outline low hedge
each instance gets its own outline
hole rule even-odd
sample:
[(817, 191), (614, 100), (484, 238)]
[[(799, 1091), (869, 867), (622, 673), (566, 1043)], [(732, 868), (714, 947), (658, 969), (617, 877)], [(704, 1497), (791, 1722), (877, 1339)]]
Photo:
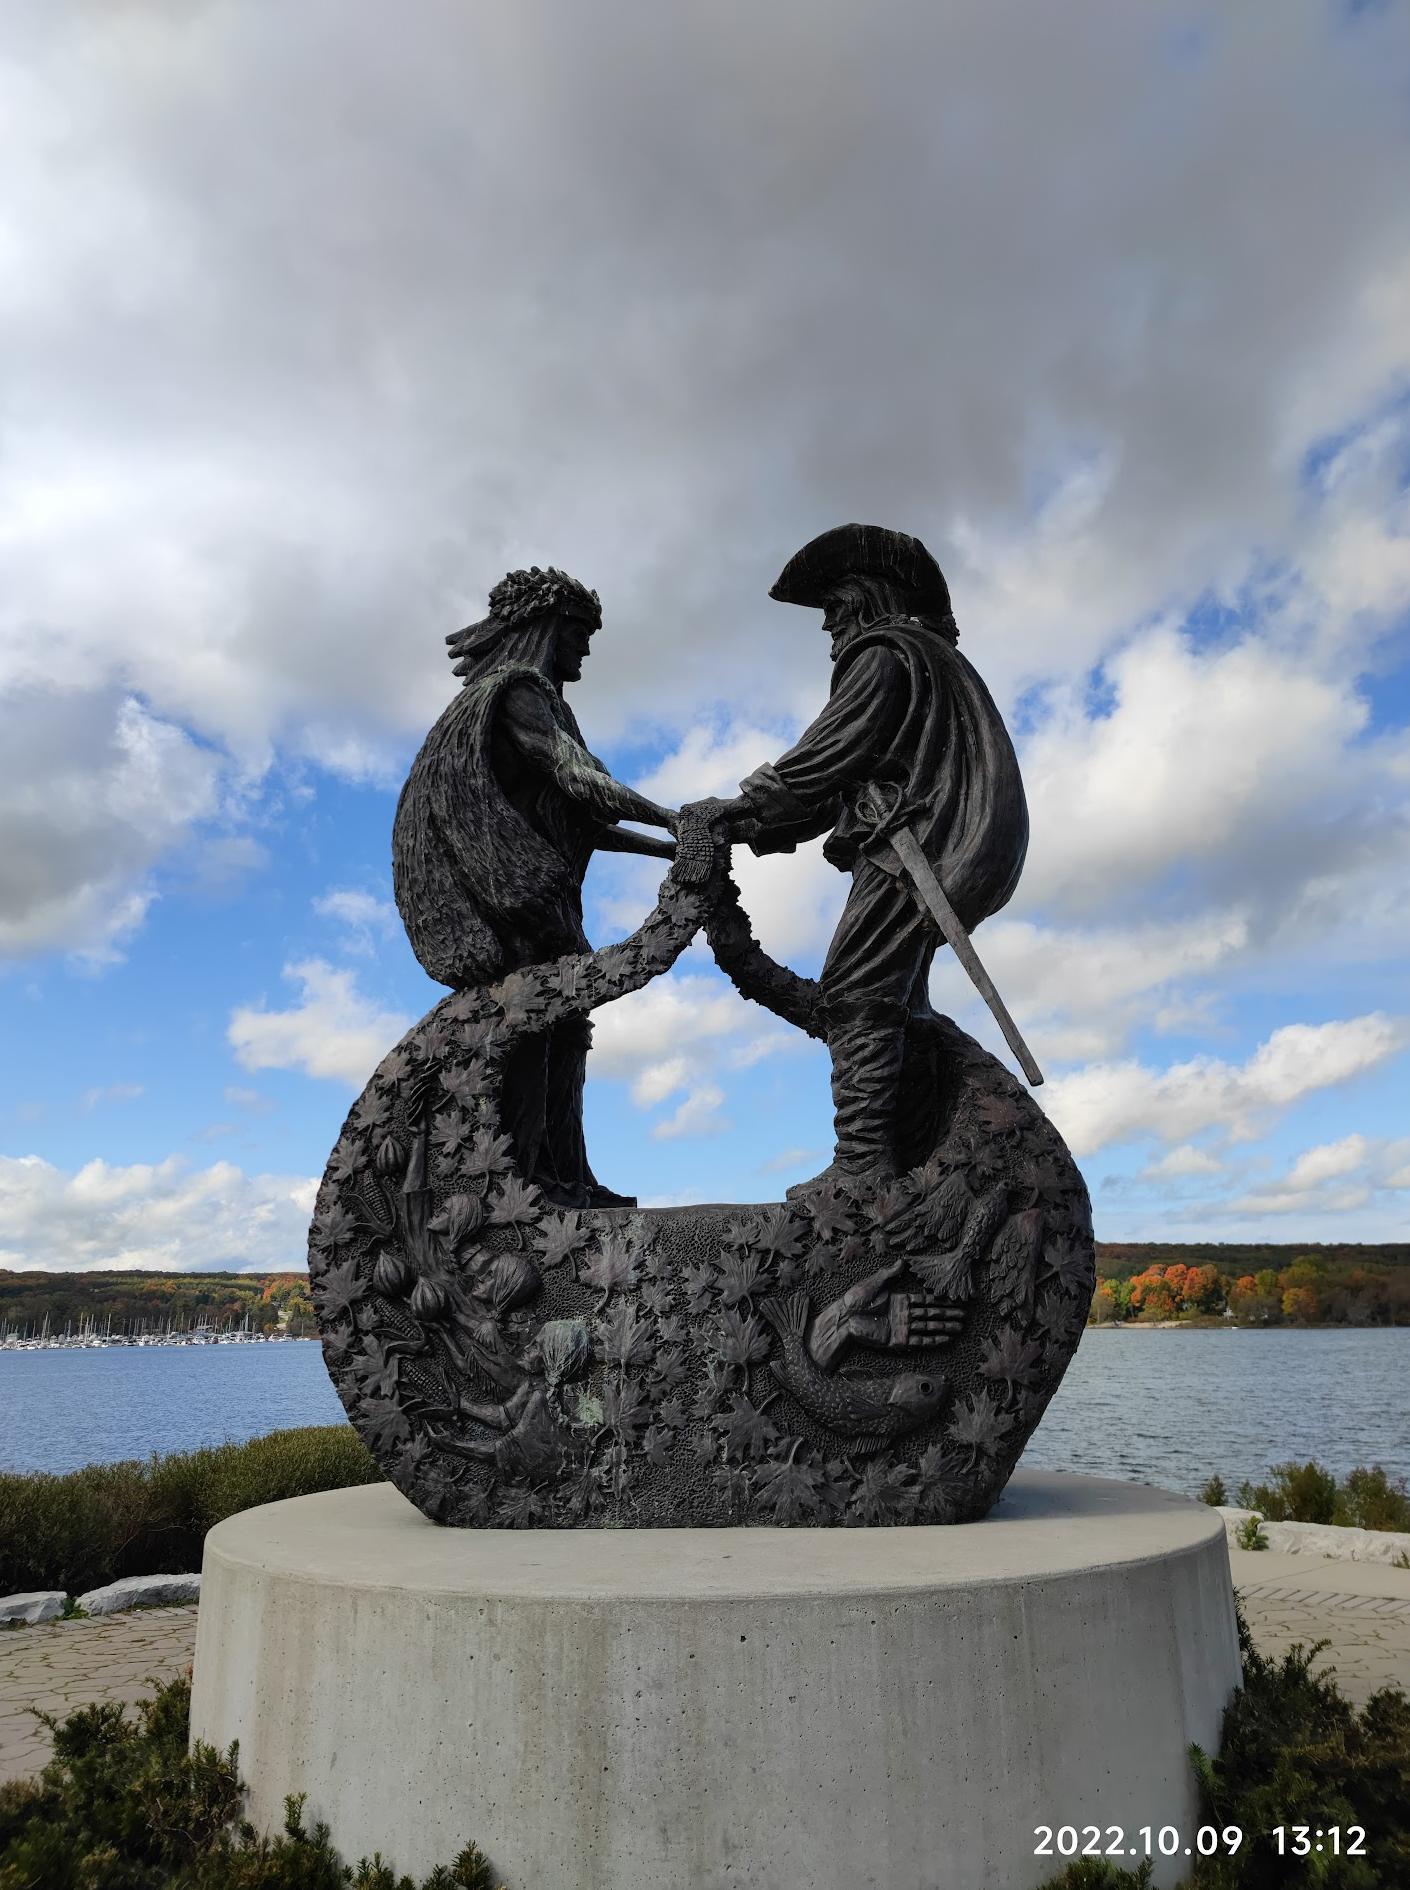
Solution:
[[(118, 1703), (84, 1707), (61, 1724), (49, 1717), (55, 1754), (39, 1779), (0, 1786), (0, 1890), (285, 1890), (419, 1890), (379, 1857), (348, 1867), (337, 1857), (324, 1827), (304, 1828), (301, 1801), (290, 1800), (283, 1833), (262, 1838), (240, 1819), (242, 1796), (234, 1750), (223, 1756), (205, 1745), (188, 1752), (189, 1682), (166, 1685), (138, 1709), (135, 1722)], [(1296, 1648), (1276, 1661), (1257, 1654), (1240, 1619), (1244, 1680), (1225, 1713), (1218, 1759), (1191, 1748), (1203, 1823), (1240, 1826), (1246, 1839), (1234, 1855), (1194, 1860), (1186, 1890), (1402, 1890), (1410, 1881), (1410, 1699), (1396, 1689), (1382, 1689), (1358, 1712), (1314, 1665), (1318, 1650)], [(1366, 1857), (1316, 1855), (1303, 1860), (1279, 1856), (1270, 1833), (1278, 1825), (1365, 1827)], [(1127, 1869), (1095, 1857), (1072, 1864), (1047, 1890), (1149, 1890), (1150, 1865)], [(432, 1872), (420, 1890), (495, 1890), (495, 1873), (472, 1843), (451, 1863)]]
[[(1218, 1758), (1191, 1747), (1203, 1825), (1240, 1828), (1245, 1837), (1237, 1851), (1195, 1860), (1182, 1890), (1402, 1890), (1410, 1883), (1410, 1697), (1396, 1687), (1382, 1688), (1358, 1711), (1341, 1693), (1332, 1674), (1316, 1668), (1324, 1644), (1294, 1647), (1279, 1659), (1258, 1654), (1240, 1612), (1238, 1624), (1244, 1678), (1224, 1714)], [(1273, 1833), (1278, 1826), (1340, 1827), (1343, 1832), (1355, 1824), (1365, 1829), (1365, 1857), (1312, 1852), (1306, 1859), (1279, 1854)], [(1130, 1870), (1097, 1858), (1076, 1862), (1044, 1890), (1148, 1890), (1151, 1871), (1146, 1862)]]
[(199, 1570), (206, 1531), (228, 1515), (272, 1501), (382, 1480), (380, 1470), (350, 1425), (281, 1430), (249, 1441), (132, 1461), (90, 1466), (65, 1475), (0, 1473), (0, 1593), (56, 1588), (75, 1595), (125, 1576)]
[[(189, 1681), (178, 1679), (138, 1706), (135, 1722), (118, 1703), (83, 1707), (62, 1723), (41, 1714), (54, 1735), (54, 1755), (39, 1778), (0, 1785), (0, 1890), (347, 1890), (418, 1890), (418, 1886), (376, 1856), (351, 1867), (339, 1860), (325, 1827), (304, 1828), (301, 1799), (287, 1800), (284, 1832), (265, 1838), (240, 1818), (242, 1798), (234, 1747), (226, 1756), (201, 1743), (188, 1753)], [(496, 1890), (496, 1880), (484, 1856), (470, 1844), (453, 1863), (434, 1870), (419, 1890)]]

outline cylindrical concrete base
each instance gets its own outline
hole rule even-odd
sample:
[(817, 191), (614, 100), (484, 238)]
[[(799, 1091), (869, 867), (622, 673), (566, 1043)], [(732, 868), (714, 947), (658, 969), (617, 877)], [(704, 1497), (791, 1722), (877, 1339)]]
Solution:
[[(1146, 1488), (1043, 1473), (1019, 1473), (990, 1518), (968, 1526), (893, 1529), (510, 1532), (440, 1530), (388, 1486), (329, 1493), (248, 1511), (219, 1525), (207, 1539), (194, 1683), (192, 1734), (222, 1747), (237, 1739), (254, 1822), (272, 1828), (295, 1791), (351, 1859), (378, 1849), (401, 1870), (424, 1872), (474, 1838), (511, 1890), (1019, 1890), (1055, 1876), (1063, 1860), (1034, 1855), (1039, 1826), (1122, 1826), (1134, 1846), (1142, 1827), (1172, 1827), (1193, 1848), (1198, 1817), (1186, 1746), (1217, 1747), (1222, 1710), (1240, 1674), (1223, 1523), (1211, 1509)], [(1157, 1863), (1156, 1883), (1175, 1884), (1190, 1866), (1182, 1855)]]

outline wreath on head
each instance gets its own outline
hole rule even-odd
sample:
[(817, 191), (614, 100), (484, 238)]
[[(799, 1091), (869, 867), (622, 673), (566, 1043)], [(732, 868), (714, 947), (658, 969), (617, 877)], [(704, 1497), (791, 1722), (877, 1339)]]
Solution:
[(448, 635), (446, 639), (454, 673), (469, 683), (484, 657), (500, 643), (506, 632), (550, 615), (569, 616), (597, 627), (602, 623), (599, 595), (555, 566), (543, 569), (536, 566), (509, 572), (489, 593), (489, 614), (483, 620)]
[(510, 571), (489, 593), (490, 616), (502, 627), (511, 627), (550, 613), (558, 613), (584, 617), (596, 627), (602, 622), (599, 594), (555, 566), (544, 569), (535, 566), (525, 570)]

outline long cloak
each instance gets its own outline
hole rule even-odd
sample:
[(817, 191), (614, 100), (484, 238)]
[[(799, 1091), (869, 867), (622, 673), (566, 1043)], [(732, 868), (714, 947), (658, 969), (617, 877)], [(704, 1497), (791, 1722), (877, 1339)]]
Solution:
[(505, 665), (463, 689), (442, 714), (423, 743), (400, 795), (393, 827), (393, 877), (396, 902), (416, 956), (431, 978), (457, 989), (497, 980), (516, 968), (591, 948), (583, 929), (581, 887), (599, 823), (579, 808), (550, 781), (538, 780), (521, 796), (508, 791), (496, 766), (495, 734), (505, 691), (525, 682), (541, 690), (556, 722), (580, 745), (582, 733), (560, 693), (540, 671), (526, 665)]
[(759, 851), (775, 850), (832, 829), (823, 852), (839, 870), (850, 871), (868, 851), (869, 823), (857, 808), (867, 788), (879, 784), (898, 792), (906, 818), (967, 930), (1003, 906), (1016, 888), (1025, 857), (1029, 830), (1025, 795), (1014, 749), (997, 707), (976, 670), (948, 639), (907, 619), (872, 625), (843, 650), (834, 668), (830, 701), (792, 749), (743, 785), (765, 819)]

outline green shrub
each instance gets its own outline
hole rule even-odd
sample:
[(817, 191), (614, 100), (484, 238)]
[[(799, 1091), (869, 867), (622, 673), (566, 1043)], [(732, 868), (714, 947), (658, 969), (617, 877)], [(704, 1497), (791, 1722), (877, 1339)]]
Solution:
[[(1239, 1826), (1245, 1841), (1235, 1855), (1201, 1860), (1191, 1879), (1192, 1890), (1275, 1890), (1292, 1882), (1336, 1886), (1338, 1890), (1401, 1890), (1410, 1880), (1410, 1698), (1394, 1687), (1376, 1692), (1359, 1713), (1342, 1695), (1329, 1674), (1313, 1671), (1321, 1646), (1295, 1647), (1279, 1660), (1258, 1654), (1241, 1617), (1239, 1631), (1245, 1677), (1224, 1716), (1220, 1755), (1214, 1760), (1192, 1747), (1204, 1823)], [(1273, 1829), (1296, 1824), (1365, 1828), (1367, 1858), (1320, 1858), (1304, 1867), (1276, 1854)]]
[[(1194, 1860), (1185, 1890), (1313, 1890), (1403, 1890), (1410, 1881), (1410, 1698), (1397, 1689), (1382, 1689), (1359, 1712), (1342, 1696), (1330, 1674), (1313, 1671), (1320, 1648), (1294, 1648), (1278, 1660), (1257, 1653), (1241, 1614), (1238, 1624), (1244, 1679), (1225, 1712), (1218, 1759), (1190, 1748), (1200, 1797), (1200, 1822), (1220, 1829), (1236, 1825), (1245, 1835), (1237, 1851)], [(1279, 1825), (1363, 1827), (1368, 1856), (1357, 1858), (1314, 1855), (1305, 1861), (1278, 1855), (1272, 1832)], [(1044, 1890), (1143, 1890), (1149, 1870), (1124, 1871), (1100, 1859), (1080, 1860), (1046, 1885)]]
[(1250, 1515), (1239, 1523), (1235, 1532), (1236, 1546), (1245, 1551), (1267, 1551), (1269, 1542), (1263, 1532), (1260, 1519), (1255, 1515)]
[(1324, 1524), (1332, 1523), (1336, 1518), (1338, 1495), (1336, 1480), (1332, 1473), (1314, 1461), (1304, 1464), (1286, 1463), (1273, 1467), (1270, 1483), (1255, 1485), (1245, 1482), (1239, 1490), (1239, 1506), (1259, 1511), (1266, 1521), (1293, 1521)]
[[(266, 1839), (239, 1818), (242, 1797), (234, 1747), (227, 1756), (199, 1742), (188, 1754), (189, 1682), (172, 1682), (140, 1705), (134, 1722), (117, 1703), (84, 1707), (62, 1723), (44, 1716), (54, 1735), (54, 1755), (39, 1779), (0, 1786), (0, 1890), (245, 1890), (418, 1890), (378, 1856), (349, 1868), (336, 1856), (326, 1826), (303, 1827), (301, 1799), (287, 1800), (284, 1832)], [(470, 1844), (451, 1865), (434, 1869), (420, 1890), (494, 1890), (495, 1878), (482, 1853)]]
[(1076, 1860), (1057, 1878), (1051, 1880), (1041, 1890), (1148, 1890), (1153, 1868), (1149, 1859), (1129, 1870), (1114, 1864), (1109, 1860), (1094, 1857)]
[(350, 1425), (282, 1430), (250, 1441), (137, 1461), (91, 1466), (65, 1475), (0, 1473), (0, 1593), (52, 1587), (76, 1594), (128, 1575), (198, 1570), (207, 1530), (229, 1514), (284, 1498), (378, 1481), (382, 1474)]
[(1216, 1473), (1209, 1478), (1199, 1493), (1199, 1500), (1207, 1505), (1216, 1507), (1228, 1505), (1227, 1488), (1222, 1478)]
[(1388, 1531), (1410, 1531), (1410, 1491), (1404, 1478), (1390, 1479), (1381, 1465), (1369, 1468), (1359, 1467), (1351, 1472), (1340, 1487), (1338, 1519), (1363, 1528)]
[[(1239, 1506), (1258, 1510), (1267, 1521), (1295, 1521), (1393, 1531), (1410, 1531), (1410, 1491), (1404, 1477), (1391, 1478), (1381, 1465), (1354, 1468), (1339, 1485), (1332, 1473), (1314, 1461), (1304, 1464), (1286, 1463), (1274, 1467), (1266, 1484), (1241, 1483), (1238, 1495)], [(1203, 1501), (1214, 1501), (1209, 1492), (1224, 1485), (1217, 1475), (1209, 1480), (1201, 1494)]]

